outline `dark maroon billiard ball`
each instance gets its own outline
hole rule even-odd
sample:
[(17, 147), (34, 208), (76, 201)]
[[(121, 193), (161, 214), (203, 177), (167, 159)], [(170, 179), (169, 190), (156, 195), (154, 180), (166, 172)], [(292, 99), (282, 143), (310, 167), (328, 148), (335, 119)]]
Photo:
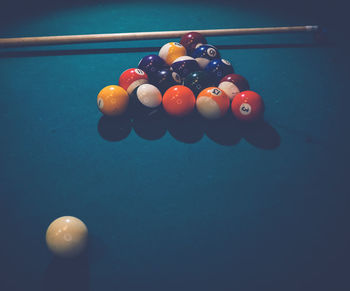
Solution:
[(197, 32), (189, 32), (182, 36), (180, 43), (186, 48), (187, 54), (187, 55), (191, 55), (194, 50), (198, 45), (203, 44), (207, 44), (207, 42), (203, 35)]
[(222, 90), (224, 91), (231, 101), (235, 96), (237, 94), (243, 91), (249, 90), (249, 84), (247, 80), (242, 76), (237, 74), (231, 74), (227, 75), (223, 78), (221, 80), (218, 87)]

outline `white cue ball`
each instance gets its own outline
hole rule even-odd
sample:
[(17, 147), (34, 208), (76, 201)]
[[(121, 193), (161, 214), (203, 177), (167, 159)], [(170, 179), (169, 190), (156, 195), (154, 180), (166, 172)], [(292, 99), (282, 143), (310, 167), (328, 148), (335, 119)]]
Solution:
[(62, 257), (69, 258), (77, 256), (83, 252), (86, 247), (87, 243), (88, 235), (88, 230), (85, 224), (79, 219), (75, 217), (69, 216), (63, 216), (53, 221), (49, 226), (46, 233), (46, 242), (49, 249), (55, 255)]

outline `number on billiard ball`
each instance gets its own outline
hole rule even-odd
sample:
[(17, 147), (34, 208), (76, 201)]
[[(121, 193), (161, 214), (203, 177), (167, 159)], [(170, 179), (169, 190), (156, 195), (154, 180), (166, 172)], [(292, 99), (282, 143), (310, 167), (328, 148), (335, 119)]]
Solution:
[(264, 107), (263, 101), (260, 95), (253, 91), (247, 90), (236, 94), (232, 101), (231, 108), (234, 115), (238, 120), (243, 121), (250, 122), (258, 120), (262, 118)]

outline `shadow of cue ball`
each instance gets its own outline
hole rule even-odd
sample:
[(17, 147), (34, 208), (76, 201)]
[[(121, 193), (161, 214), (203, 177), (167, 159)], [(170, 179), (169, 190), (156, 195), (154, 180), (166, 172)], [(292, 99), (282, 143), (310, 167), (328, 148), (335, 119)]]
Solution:
[(242, 135), (240, 126), (238, 121), (230, 114), (226, 114), (225, 116), (220, 119), (216, 120), (204, 120), (203, 118), (203, 123), (205, 127), (205, 132), (208, 137), (213, 141), (221, 145), (231, 146), (237, 144), (241, 139)]
[(276, 130), (269, 124), (266, 121), (262, 120), (251, 124), (241, 124), (242, 134), (245, 139), (252, 145), (263, 149), (267, 149), (271, 150), (277, 148), (280, 144), (281, 140), (280, 136)]
[(108, 141), (120, 141), (126, 138), (130, 133), (132, 128), (130, 119), (128, 115), (117, 117), (102, 116), (99, 121), (98, 124), (98, 131), (101, 137)]
[(194, 143), (198, 142), (202, 138), (204, 134), (204, 130), (202, 121), (200, 117), (195, 112), (190, 115), (182, 118), (170, 117), (168, 119), (168, 130), (171, 135), (176, 139), (182, 142), (187, 143)]
[(45, 271), (42, 284), (42, 290), (49, 290), (53, 291), (64, 290), (68, 291), (73, 290), (77, 291), (78, 290), (84, 291), (89, 290), (90, 276), (90, 267), (88, 254), (89, 253), (85, 252), (77, 257), (67, 259), (65, 258), (53, 257), (46, 270)]

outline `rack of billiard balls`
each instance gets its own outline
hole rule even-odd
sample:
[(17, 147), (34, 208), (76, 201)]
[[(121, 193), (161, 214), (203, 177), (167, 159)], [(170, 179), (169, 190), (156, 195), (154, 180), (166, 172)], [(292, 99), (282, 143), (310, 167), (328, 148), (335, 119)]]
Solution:
[[(147, 116), (163, 107), (169, 115), (180, 117), (188, 115), (196, 108), (200, 115), (209, 119), (216, 119), (225, 115), (230, 109), (237, 119), (243, 121), (256, 121), (262, 117), (264, 105), (260, 95), (250, 90), (247, 80), (234, 72), (233, 68), (229, 62), (221, 58), (219, 51), (213, 46), (208, 44), (205, 38), (199, 32), (187, 32), (182, 37), (179, 43), (171, 42), (163, 46), (157, 55), (150, 55), (143, 58), (139, 63), (137, 68), (132, 68), (123, 72), (119, 79), (119, 84), (107, 86), (98, 93), (97, 104), (101, 112), (108, 116), (119, 116), (125, 114), (128, 107), (137, 108)], [(0, 47), (16, 47), (89, 43), (109, 41), (119, 41), (178, 37), (182, 35), (183, 31), (163, 31), (161, 32), (131, 33), (119, 33), (107, 34), (47, 36), (10, 38), (0, 38)], [(46, 231), (46, 243), (50, 251), (58, 257), (69, 258), (81, 255), (86, 249), (88, 242), (88, 229), (85, 223), (77, 217), (69, 216), (62, 216), (51, 222)], [(254, 34), (300, 32), (316, 32), (318, 37), (325, 37), (318, 26), (296, 26), (292, 27), (245, 28), (232, 29), (204, 30), (200, 31), (207, 36)]]
[(102, 113), (109, 116), (119, 116), (125, 113), (128, 107), (135, 109), (138, 114), (149, 116), (163, 108), (166, 113), (172, 116), (181, 117), (188, 115), (195, 110), (206, 119), (217, 119), (223, 117), (230, 110), (239, 121), (255, 121), (261, 119), (264, 109), (263, 100), (259, 94), (250, 90), (248, 81), (241, 75), (235, 74), (234, 69), (230, 62), (222, 58), (220, 53), (215, 46), (208, 44), (204, 36), (197, 32), (189, 32), (182, 36), (180, 42), (170, 42), (161, 47), (158, 55), (153, 54), (143, 57), (136, 68), (127, 69), (120, 75), (118, 85), (110, 85), (103, 88), (97, 96), (97, 105)]

